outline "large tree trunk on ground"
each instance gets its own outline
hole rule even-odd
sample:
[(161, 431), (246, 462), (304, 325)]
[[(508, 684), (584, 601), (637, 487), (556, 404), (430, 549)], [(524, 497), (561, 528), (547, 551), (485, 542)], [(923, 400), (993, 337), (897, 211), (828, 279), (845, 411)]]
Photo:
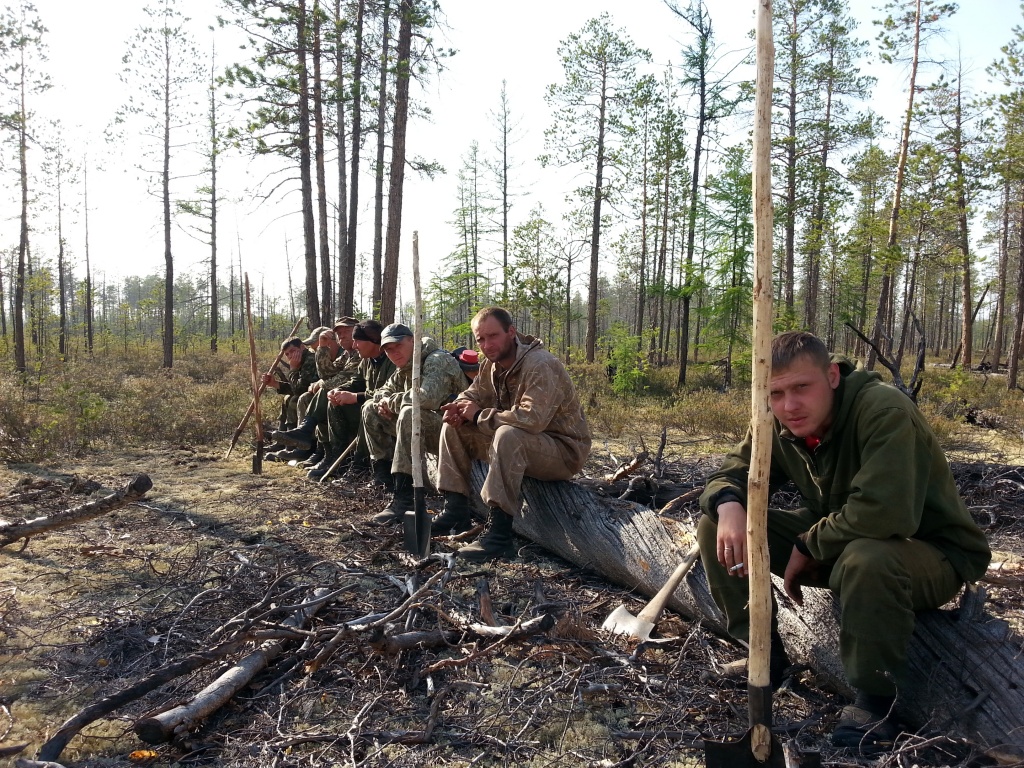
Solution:
[[(926, 727), (965, 738), (996, 754), (1024, 759), (1024, 735), (1020, 714), (1024, 709), (1024, 662), (1018, 657), (1023, 638), (1012, 633), (1006, 623), (982, 612), (983, 593), (973, 589), (961, 609), (921, 612), (909, 651), (910, 679), (900, 694), (900, 714), (914, 727)], [(523, 485), (524, 512), (515, 518), (515, 531), (576, 565), (593, 569), (611, 581), (651, 597), (663, 585), (693, 543), (694, 529), (627, 501), (604, 498), (574, 483), (541, 483), (527, 478)], [(812, 666), (821, 681), (850, 694), (839, 657), (838, 605), (828, 590), (804, 589), (804, 607), (797, 609), (784, 597), (781, 580), (775, 579), (780, 629), (792, 661)], [(724, 636), (724, 617), (712, 600), (703, 568), (698, 562), (668, 602), (668, 607)], [(472, 477), (474, 488), (480, 490), (486, 466), (476, 463)]]

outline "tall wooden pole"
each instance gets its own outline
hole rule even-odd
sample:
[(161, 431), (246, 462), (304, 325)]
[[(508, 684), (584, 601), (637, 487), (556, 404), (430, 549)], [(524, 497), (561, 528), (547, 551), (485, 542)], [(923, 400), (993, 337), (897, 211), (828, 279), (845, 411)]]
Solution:
[(261, 474), (264, 443), (263, 423), (260, 402), (260, 396), (262, 379), (259, 372), (256, 353), (250, 293), (250, 285), (247, 273), (245, 273), (245, 293), (248, 336), (250, 355), (250, 364), (251, 384), (253, 396), (253, 413), (255, 417), (256, 443), (256, 450), (253, 456), (252, 465), (252, 474)]
[(771, 193), (771, 118), (774, 60), (771, 0), (758, 0), (756, 24), (756, 71), (755, 116), (753, 135), (753, 205), (755, 256), (753, 286), (752, 414), (752, 446), (748, 484), (747, 517), (747, 566), (750, 580), (749, 701), (752, 728), (751, 745), (755, 757), (762, 762), (767, 759), (771, 744), (771, 691), (769, 669), (771, 609), (770, 572), (766, 527), (773, 421), (769, 402), (771, 367), (772, 311), (773, 207)]

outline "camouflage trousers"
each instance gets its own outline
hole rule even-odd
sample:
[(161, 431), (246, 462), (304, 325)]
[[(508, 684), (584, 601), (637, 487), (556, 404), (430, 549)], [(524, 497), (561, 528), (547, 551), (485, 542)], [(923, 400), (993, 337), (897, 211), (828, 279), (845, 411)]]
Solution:
[(444, 424), (440, 437), (439, 474), (438, 489), (473, 496), (469, 480), (472, 461), (476, 459), (488, 462), (489, 469), (480, 494), (482, 500), (488, 507), (501, 509), (512, 516), (519, 513), (521, 506), (520, 494), (523, 476), (528, 476), (542, 481), (569, 480), (581, 469), (575, 452), (570, 451), (560, 441), (543, 432), (535, 434), (507, 425), (500, 426), (492, 436), (482, 434), (476, 426), (468, 423), (458, 427)]
[[(376, 461), (392, 458), (392, 473), (412, 474), (412, 422), (413, 410), (411, 406), (403, 407), (396, 418), (388, 419), (381, 417), (372, 401), (366, 401), (362, 408), (362, 426), (366, 439), (371, 460)], [(421, 436), (423, 453), (437, 454), (442, 424), (440, 411), (421, 410)]]
[(327, 405), (327, 444), (333, 451), (340, 452), (345, 450), (357, 436), (360, 432), (361, 407), (357, 404), (336, 406)]

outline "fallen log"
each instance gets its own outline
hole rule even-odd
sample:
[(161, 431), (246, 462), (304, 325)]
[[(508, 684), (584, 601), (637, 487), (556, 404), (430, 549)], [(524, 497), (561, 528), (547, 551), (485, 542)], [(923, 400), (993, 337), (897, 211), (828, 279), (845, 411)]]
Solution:
[[(149, 717), (142, 718), (135, 723), (134, 730), (141, 739), (151, 744), (157, 744), (185, 734), (189, 729), (213, 713), (247, 685), (262, 670), (284, 651), (284, 640), (267, 640), (192, 698), (189, 702)], [(286, 627), (303, 627), (325, 603), (321, 598), (330, 592), (325, 589), (317, 589), (296, 611), (282, 623)]]
[[(938, 729), (969, 740), (1000, 760), (1024, 760), (1024, 661), (1019, 657), (1024, 638), (1011, 632), (1008, 624), (983, 612), (984, 590), (969, 589), (959, 609), (921, 612), (909, 650), (910, 675), (899, 697), (899, 714), (913, 727)], [(694, 529), (627, 501), (604, 498), (576, 484), (567, 482), (538, 482), (527, 478), (523, 485), (524, 509), (513, 525), (516, 532), (578, 566), (593, 570), (615, 583), (650, 597), (657, 592), (694, 542)], [(779, 603), (780, 632), (793, 662), (810, 665), (825, 683), (849, 695), (839, 655), (838, 604), (827, 590), (805, 589), (804, 607), (797, 609), (785, 596), (777, 579), (774, 590)], [(725, 637), (724, 618), (712, 599), (703, 567), (699, 561), (671, 598), (667, 606)], [(479, 492), (487, 467), (477, 462), (471, 480)]]
[(144, 473), (135, 477), (122, 489), (98, 500), (87, 502), (71, 509), (27, 521), (17, 522), (0, 521), (0, 548), (22, 538), (26, 539), (44, 532), (65, 527), (108, 513), (140, 499), (153, 487), (151, 479)]
[(38, 759), (44, 762), (57, 760), (71, 739), (85, 727), (100, 718), (179, 677), (197, 670), (241, 649), (246, 641), (237, 639), (164, 665), (137, 683), (102, 699), (86, 707), (63, 724), (40, 748)]

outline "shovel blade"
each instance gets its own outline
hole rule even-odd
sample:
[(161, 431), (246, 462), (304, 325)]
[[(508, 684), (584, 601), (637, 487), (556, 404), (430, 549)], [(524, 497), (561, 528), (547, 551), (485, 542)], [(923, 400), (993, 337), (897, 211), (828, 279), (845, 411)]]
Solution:
[(820, 768), (820, 753), (815, 751), (800, 752), (794, 739), (783, 744), (772, 734), (769, 743), (770, 750), (765, 761), (760, 761), (754, 754), (755, 739), (765, 746), (764, 732), (751, 728), (739, 740), (730, 742), (720, 742), (704, 739), (706, 768), (765, 768)]
[(764, 738), (755, 733), (756, 728), (751, 728), (737, 741), (721, 742), (704, 740), (706, 768), (765, 768), (788, 768), (781, 742), (773, 734), (770, 738), (769, 753), (764, 761), (759, 760), (754, 754), (755, 742)]
[(420, 552), (419, 533), (417, 527), (417, 519), (415, 511), (409, 510), (404, 512), (403, 519), (403, 544), (406, 551), (414, 555), (418, 556)]
[(620, 605), (608, 616), (602, 626), (605, 630), (620, 634), (629, 635), (643, 641), (648, 640), (654, 628), (654, 623), (639, 618), (630, 613), (625, 606)]

